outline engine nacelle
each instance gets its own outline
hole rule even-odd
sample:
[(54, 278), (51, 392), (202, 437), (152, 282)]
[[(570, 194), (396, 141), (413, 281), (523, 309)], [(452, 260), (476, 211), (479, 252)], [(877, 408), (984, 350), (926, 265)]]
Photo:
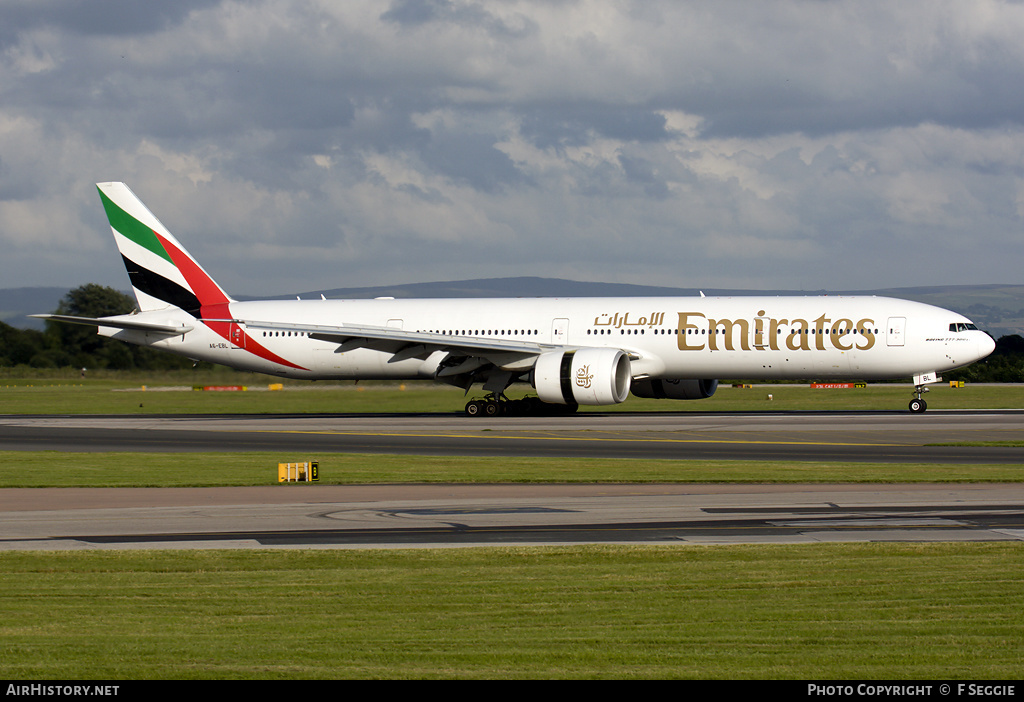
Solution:
[(688, 400), (709, 398), (717, 391), (718, 379), (648, 379), (633, 381), (631, 390), (634, 395), (643, 398)]
[(534, 367), (532, 381), (542, 402), (561, 404), (601, 405), (617, 404), (626, 400), (630, 391), (631, 373), (629, 357), (621, 350), (610, 348), (584, 348), (573, 351), (553, 351), (539, 355)]

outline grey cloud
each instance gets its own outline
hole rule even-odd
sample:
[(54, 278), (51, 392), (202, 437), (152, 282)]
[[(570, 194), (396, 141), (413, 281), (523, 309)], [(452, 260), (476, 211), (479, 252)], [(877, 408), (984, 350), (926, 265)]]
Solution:
[(433, 23), (443, 23), (482, 28), (490, 35), (505, 38), (522, 37), (533, 33), (536, 29), (536, 24), (519, 14), (514, 21), (506, 21), (487, 9), (486, 3), (472, 2), (454, 2), (450, 0), (393, 0), (388, 10), (380, 15), (382, 21), (405, 27), (414, 28)]
[(495, 148), (495, 136), (484, 134), (435, 134), (420, 154), (426, 165), (433, 170), (457, 181), (487, 192), (494, 192), (505, 185), (526, 183), (528, 179), (518, 170), (506, 154)]
[(630, 141), (660, 141), (671, 137), (666, 130), (666, 117), (647, 106), (622, 106), (603, 104), (527, 106), (522, 111), (522, 131), (540, 148), (578, 146), (591, 138), (591, 132), (599, 136)]
[(175, 0), (171, 2), (140, 2), (136, 0), (7, 0), (0, 8), (0, 35), (0, 41), (7, 44), (18, 32), (41, 27), (51, 27), (75, 34), (99, 36), (127, 36), (157, 32), (178, 25), (193, 11), (218, 6), (222, 0)]
[(363, 283), (528, 274), (686, 285), (856, 287), (1019, 277), (1024, 161), (1021, 85), (1024, 51), (1017, 48), (1024, 7), (995, 1), (967, 24), (960, 3), (658, 2), (393, 2), (385, 6), (286, 1), (147, 3), (36, 0), (0, 6), (0, 208), (0, 274), (6, 282), (36, 277), (30, 259), (45, 247), (51, 274), (65, 280), (97, 270), (119, 276), (90, 186), (94, 180), (127, 179), (167, 223), (182, 222), (182, 242), (210, 256), (209, 268), (228, 272), (232, 290), (245, 294)]
[(382, 20), (408, 26), (417, 26), (451, 16), (454, 11), (453, 4), (447, 0), (394, 0), (388, 10), (381, 15)]

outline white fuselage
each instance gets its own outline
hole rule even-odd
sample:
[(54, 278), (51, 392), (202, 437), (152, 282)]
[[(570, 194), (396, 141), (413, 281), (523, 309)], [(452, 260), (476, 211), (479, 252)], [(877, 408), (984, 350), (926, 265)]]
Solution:
[[(152, 335), (137, 330), (101, 329), (101, 333), (135, 343), (154, 346), (191, 358), (273, 375), (311, 379), (403, 379), (434, 378), (446, 351), (435, 350), (425, 357), (399, 358), (394, 348), (370, 344), (349, 349), (335, 341), (313, 339), (308, 331), (315, 327), (375, 327), (448, 337), (516, 341), (550, 347), (621, 349), (629, 355), (632, 378), (869, 379), (902, 378), (964, 366), (991, 353), (993, 340), (958, 313), (919, 303), (882, 297), (819, 296), (815, 297), (575, 298), (310, 300), (231, 302), (230, 311), (237, 337), (220, 335), (176, 308), (140, 313), (136, 318), (165, 324), (190, 323), (195, 327), (181, 336)], [(519, 369), (523, 359), (512, 356), (508, 368)]]

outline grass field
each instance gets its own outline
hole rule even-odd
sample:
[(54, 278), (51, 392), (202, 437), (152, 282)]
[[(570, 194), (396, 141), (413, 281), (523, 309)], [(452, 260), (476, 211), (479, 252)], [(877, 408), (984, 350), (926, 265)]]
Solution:
[(942, 464), (836, 463), (619, 459), (449, 457), (365, 454), (317, 454), (313, 456), (265, 453), (85, 453), (0, 451), (0, 488), (36, 487), (203, 487), (277, 484), (277, 463), (318, 460), (321, 484), (429, 483), (810, 483), (1018, 482), (1024, 479), (1024, 464)]
[[(1020, 679), (1024, 673), (1024, 576), (1024, 543), (834, 544), (787, 546), (607, 546), (412, 550), (120, 551), (0, 552), (0, 676), (10, 680), (468, 678), (957, 679)], [(964, 466), (658, 461), (440, 458), (340, 454), (320, 456), (322, 483), (470, 481), (807, 482), (1020, 481), (1024, 466)], [(272, 392), (259, 377), (245, 393), (157, 389), (207, 384), (246, 384), (236, 375), (90, 376), (0, 378), (0, 413), (457, 412), (465, 401), (460, 391), (426, 384), (294, 385)], [(306, 458), (271, 454), (93, 454), (1, 452), (0, 487), (244, 485), (275, 483), (277, 461)], [(805, 386), (775, 385), (741, 389), (723, 387), (712, 400), (667, 404), (630, 398), (620, 409), (675, 411), (905, 409), (910, 387), (883, 385), (854, 390), (811, 390)], [(1024, 407), (1024, 387), (971, 387), (955, 390), (939, 386), (928, 397), (931, 407)]]
[(0, 556), (0, 676), (9, 679), (340, 678), (597, 678), (998, 679), (1017, 680), (1024, 672), (1022, 543), (1000, 544), (860, 544), (711, 547), (560, 547), (387, 551), (8, 553)]
[[(196, 373), (184, 372), (156, 374), (91, 373), (84, 379), (69, 371), (23, 377), (0, 376), (0, 414), (64, 414), (273, 413), (461, 412), (467, 398), (460, 389), (428, 382), (339, 384), (304, 382), (284, 382), (282, 390), (268, 390), (277, 380), (250, 374), (221, 371)], [(908, 384), (875, 384), (864, 388), (816, 390), (805, 385), (774, 384), (740, 388), (724, 385), (710, 399), (691, 401), (651, 400), (631, 397), (619, 406), (581, 407), (580, 412), (595, 411), (830, 411), (905, 410), (913, 388)], [(1024, 408), (1024, 385), (971, 385), (955, 389), (939, 383), (925, 396), (932, 409), (993, 409)], [(193, 386), (246, 386), (246, 391), (194, 391)], [(509, 397), (522, 397), (525, 389), (512, 387)]]
[[(1024, 465), (837, 464), (779, 463), (756, 461), (660, 461), (652, 460), (484, 458), (336, 455), (298, 456), (291, 454), (71, 454), (54, 452), (0, 453), (0, 487), (145, 486), (196, 486), (268, 484), (276, 482), (276, 463), (314, 459), (320, 462), (323, 483), (456, 482), (875, 482), (969, 481), (1012, 482), (1024, 479)], [(465, 399), (461, 390), (424, 382), (400, 385), (380, 383), (352, 384), (288, 383), (280, 390), (268, 390), (265, 377), (223, 371), (135, 375), (130, 373), (94, 374), (84, 380), (71, 374), (0, 379), (0, 413), (52, 414), (299, 413), (447, 413), (474, 429), (487, 428), (487, 419), (458, 416)], [(698, 401), (662, 401), (631, 398), (621, 406), (593, 410), (671, 411), (791, 411), (903, 409), (911, 391), (907, 386), (883, 384), (843, 390), (820, 390), (801, 385), (780, 384), (742, 388), (724, 386), (710, 399)], [(955, 389), (939, 385), (928, 396), (933, 408), (1024, 407), (1024, 385), (969, 386)], [(241, 386), (256, 380), (243, 391), (194, 391), (193, 386)]]

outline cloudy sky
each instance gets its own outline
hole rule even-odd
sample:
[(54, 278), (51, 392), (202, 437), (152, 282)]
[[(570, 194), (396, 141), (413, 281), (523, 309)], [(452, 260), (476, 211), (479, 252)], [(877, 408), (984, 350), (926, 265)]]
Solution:
[(124, 180), (228, 291), (240, 295), (277, 294), (327, 288), (524, 275), (704, 288), (865, 289), (900, 285), (1024, 283), (1024, 3), (988, 0), (773, 1), (565, 0), (174, 0), (0, 0), (0, 286), (101, 284), (128, 287), (94, 185), (95, 181)]

